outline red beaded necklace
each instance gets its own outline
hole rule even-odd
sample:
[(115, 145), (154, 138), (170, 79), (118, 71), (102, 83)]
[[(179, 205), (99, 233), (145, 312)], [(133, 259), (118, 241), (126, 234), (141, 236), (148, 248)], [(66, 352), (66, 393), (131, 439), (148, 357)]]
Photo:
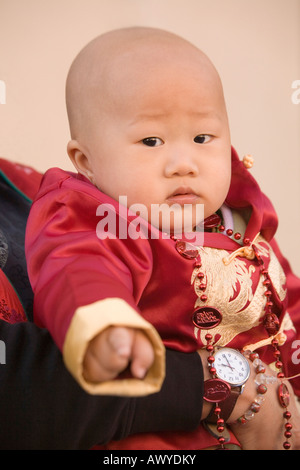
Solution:
[[(260, 266), (260, 272), (264, 279), (263, 283), (266, 288), (265, 295), (267, 299), (265, 306), (263, 324), (270, 337), (273, 337), (271, 341), (274, 351), (274, 356), (276, 360), (275, 365), (278, 371), (277, 377), (280, 382), (278, 389), (278, 397), (280, 405), (284, 408), (283, 417), (286, 421), (284, 436), (283, 448), (287, 450), (291, 448), (289, 440), (293, 434), (291, 432), (292, 426), (290, 422), (291, 414), (287, 409), (290, 401), (289, 391), (284, 381), (283, 365), (279, 348), (279, 343), (276, 337), (279, 330), (280, 323), (278, 317), (272, 310), (273, 305), (272, 298), (272, 283), (267, 269), (265, 268), (264, 261), (253, 241), (248, 238), (243, 238), (243, 246), (234, 252), (225, 262), (229, 263), (233, 257), (240, 255), (257, 261)], [(205, 338), (207, 342), (206, 349), (209, 353), (208, 360), (208, 367), (212, 378), (211, 383), (214, 381), (220, 393), (215, 400), (211, 399), (207, 400), (215, 403), (214, 413), (216, 417), (217, 429), (220, 434), (217, 438), (220, 448), (225, 450), (225, 445), (226, 439), (222, 434), (225, 428), (225, 421), (221, 416), (222, 411), (219, 404), (228, 397), (230, 390), (230, 386), (226, 387), (226, 383), (216, 378), (216, 371), (214, 367), (214, 351), (215, 347), (212, 343), (212, 335), (207, 331)], [(201, 270), (201, 257), (198, 248), (190, 243), (177, 238), (173, 236), (175, 247), (179, 254), (185, 258), (190, 260), (194, 260), (194, 268), (200, 269), (197, 275), (200, 280), (200, 289), (203, 292), (200, 298), (204, 305), (208, 299), (205, 293), (206, 288), (205, 275)], [(192, 315), (192, 321), (199, 329), (208, 330), (214, 328), (222, 321), (222, 314), (217, 309), (203, 305), (195, 310)], [(221, 216), (214, 214), (203, 221), (204, 230), (208, 231), (213, 229), (220, 233), (223, 233), (237, 241), (241, 240), (242, 236), (239, 232), (234, 233), (232, 229), (225, 230), (224, 226), (221, 222)], [(260, 408), (260, 404), (256, 401), (251, 404), (250, 409), (252, 413), (257, 413)], [(258, 387), (258, 392), (260, 396), (267, 392), (267, 387)], [(239, 419), (239, 423), (246, 423), (248, 419), (244, 416)], [(256, 353), (250, 353), (256, 355), (249, 358), (253, 360), (257, 357)]]

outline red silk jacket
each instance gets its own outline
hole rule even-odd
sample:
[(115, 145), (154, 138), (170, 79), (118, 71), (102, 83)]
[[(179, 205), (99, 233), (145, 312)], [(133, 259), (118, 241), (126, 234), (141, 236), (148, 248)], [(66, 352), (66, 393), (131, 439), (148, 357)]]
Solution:
[[(221, 314), (221, 322), (214, 328), (210, 330), (217, 345), (243, 349), (250, 345), (252, 349), (259, 349), (262, 360), (269, 363), (274, 361), (268, 333), (263, 322), (266, 299), (261, 264), (269, 273), (274, 310), (279, 320), (280, 341), (286, 376), (292, 376), (299, 372), (296, 350), (300, 334), (300, 281), (291, 271), (289, 264), (283, 257), (274, 239), (277, 226), (277, 218), (272, 205), (238, 157), (232, 149), (232, 182), (225, 204), (243, 215), (247, 220), (244, 237), (254, 242), (257, 255), (253, 260), (241, 255), (239, 242), (223, 233), (204, 233), (204, 246), (198, 249), (198, 266), (194, 259), (183, 257), (173, 239), (140, 238), (135, 240), (130, 238), (100, 239), (97, 235), (97, 228), (100, 220), (98, 208), (105, 204), (119, 213), (118, 203), (102, 193), (82, 176), (56, 169), (49, 170), (45, 175), (29, 216), (26, 239), (26, 250), (29, 275), (35, 296), (34, 312), (36, 324), (49, 329), (59, 347), (63, 350), (66, 337), (73, 318), (79, 308), (107, 299), (121, 299), (135, 311), (155, 327), (166, 347), (189, 353), (205, 346), (205, 329), (198, 327), (194, 311), (203, 312), (202, 307), (209, 307)], [(195, 431), (186, 433), (162, 433), (154, 435), (133, 436), (120, 443), (110, 443), (109, 449), (201, 449), (213, 445), (217, 442), (201, 427)], [(291, 381), (296, 392), (300, 397), (300, 378)], [(132, 219), (125, 209), (127, 227)], [(224, 258), (229, 259), (233, 255), (228, 265), (223, 262)]]

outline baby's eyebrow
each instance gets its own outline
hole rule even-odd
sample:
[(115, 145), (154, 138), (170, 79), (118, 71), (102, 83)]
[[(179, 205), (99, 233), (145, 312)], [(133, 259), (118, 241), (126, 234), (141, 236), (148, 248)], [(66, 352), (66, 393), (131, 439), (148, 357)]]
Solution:
[[(167, 112), (140, 113), (136, 116), (130, 121), (130, 125), (134, 125), (144, 121), (153, 121), (162, 120), (172, 114), (172, 110)], [(216, 119), (221, 120), (221, 116), (213, 109), (209, 109), (201, 111), (200, 110), (190, 111), (189, 114), (195, 119)]]
[(130, 125), (133, 125), (142, 121), (147, 121), (163, 119), (167, 117), (170, 113), (164, 112), (155, 112), (151, 113), (141, 113), (134, 117), (130, 123)]

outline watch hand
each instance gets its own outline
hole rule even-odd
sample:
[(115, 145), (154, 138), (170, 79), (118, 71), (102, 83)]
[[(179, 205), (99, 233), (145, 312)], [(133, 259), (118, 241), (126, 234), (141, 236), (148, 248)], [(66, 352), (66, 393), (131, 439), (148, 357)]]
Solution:
[(228, 367), (232, 370), (233, 370), (235, 369), (231, 366), (226, 364), (221, 364), (222, 366), (227, 367)]
[(233, 369), (233, 368), (230, 364), (227, 357), (225, 355), (226, 362), (227, 360), (228, 365), (231, 369), (232, 371)]

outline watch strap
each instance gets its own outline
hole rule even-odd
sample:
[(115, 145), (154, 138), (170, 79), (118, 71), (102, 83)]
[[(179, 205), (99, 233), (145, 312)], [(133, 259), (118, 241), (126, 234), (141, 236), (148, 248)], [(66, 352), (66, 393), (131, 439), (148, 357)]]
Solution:
[[(241, 388), (239, 387), (233, 387), (235, 388), (231, 388), (231, 391), (229, 395), (226, 399), (221, 402), (217, 403), (221, 410), (221, 414), (220, 412), (221, 418), (225, 420), (223, 421), (226, 423), (232, 413), (233, 410), (236, 404), (238, 398), (241, 392)], [(217, 419), (217, 417), (214, 412), (214, 406), (206, 419), (206, 420), (211, 423), (216, 423)]]

